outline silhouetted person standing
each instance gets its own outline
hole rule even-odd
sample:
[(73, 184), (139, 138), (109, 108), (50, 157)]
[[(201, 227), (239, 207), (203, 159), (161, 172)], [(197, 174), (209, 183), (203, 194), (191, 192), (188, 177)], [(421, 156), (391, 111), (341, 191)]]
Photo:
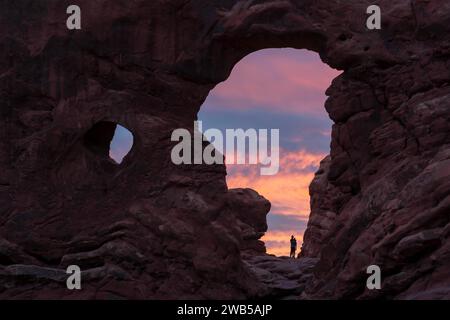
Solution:
[(291, 248), (290, 254), (290, 258), (295, 258), (295, 255), (297, 247), (297, 242), (294, 236), (292, 235), (290, 240)]

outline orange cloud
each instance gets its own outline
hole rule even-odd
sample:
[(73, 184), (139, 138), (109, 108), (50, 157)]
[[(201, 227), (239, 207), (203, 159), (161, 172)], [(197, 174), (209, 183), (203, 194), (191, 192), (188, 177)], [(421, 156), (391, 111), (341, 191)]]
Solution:
[(296, 174), (280, 174), (273, 176), (269, 176), (251, 177), (239, 175), (233, 175), (227, 179), (228, 186), (231, 188), (245, 187), (253, 189), (268, 199), (269, 199), (273, 207), (282, 207), (286, 209), (278, 214), (295, 215), (299, 215), (303, 217), (309, 217), (309, 194), (308, 187), (314, 175), (313, 173), (306, 173), (304, 174), (298, 173)]
[[(289, 151), (282, 149), (280, 153), (280, 171), (277, 175), (271, 176), (260, 176), (258, 167), (245, 165), (227, 165), (228, 170), (227, 183), (229, 188), (252, 188), (269, 200), (272, 204), (272, 210), (270, 210), (280, 216), (287, 215), (293, 215), (303, 219), (308, 219), (310, 212), (310, 205), (309, 186), (312, 180), (320, 162), (327, 155), (323, 154), (313, 154), (305, 150)], [(299, 247), (301, 246), (304, 231), (300, 227), (292, 226), (292, 230), (283, 231), (271, 229), (269, 224), (269, 230), (262, 240), (266, 242), (267, 249), (269, 253), (277, 255), (290, 255), (286, 250), (289, 250), (289, 239), (291, 234), (296, 235)]]
[(280, 171), (277, 175), (269, 176), (260, 176), (258, 167), (245, 165), (228, 165), (228, 170), (227, 183), (230, 188), (241, 188), (243, 187), (252, 188), (271, 201), (273, 208), (284, 208), (281, 212), (277, 211), (277, 214), (298, 215), (307, 218), (310, 210), (309, 203), (309, 185), (312, 180), (320, 162), (325, 156), (325, 154), (312, 154), (304, 150), (294, 151), (281, 150), (280, 155)]
[(300, 253), (301, 244), (303, 241), (303, 233), (299, 234), (299, 230), (281, 231), (271, 231), (269, 230), (261, 240), (265, 242), (268, 254), (273, 254), (277, 256), (289, 256), (290, 250), (290, 235), (294, 235), (297, 240), (297, 249), (296, 254)]

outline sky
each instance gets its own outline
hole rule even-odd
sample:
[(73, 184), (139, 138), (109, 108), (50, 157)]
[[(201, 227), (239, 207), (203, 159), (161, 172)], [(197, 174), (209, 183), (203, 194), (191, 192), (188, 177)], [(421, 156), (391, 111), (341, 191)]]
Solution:
[[(289, 240), (291, 235), (295, 235), (300, 249), (310, 212), (308, 187), (313, 178), (321, 160), (329, 153), (332, 123), (324, 107), (326, 97), (325, 92), (332, 80), (341, 73), (331, 68), (322, 62), (317, 54), (310, 51), (285, 48), (262, 50), (249, 55), (240, 61), (234, 68), (229, 78), (215, 87), (204, 102), (198, 115), (198, 120), (202, 121), (203, 131), (212, 128), (220, 129), (225, 135), (225, 129), (280, 129), (280, 168), (278, 174), (271, 176), (261, 176), (259, 166), (227, 164), (227, 183), (229, 188), (252, 188), (271, 202), (272, 206), (268, 216), (268, 231), (262, 239), (265, 243), (268, 253), (283, 256), (289, 255), (290, 245)], [(125, 128), (118, 125), (110, 149), (110, 156), (119, 164), (132, 147), (133, 139), (132, 134)]]
[(125, 156), (126, 156), (131, 149), (133, 145), (133, 135), (129, 130), (122, 126), (118, 124), (115, 131), (113, 138), (110, 145), (110, 157), (120, 164)]
[(280, 170), (275, 176), (261, 176), (258, 166), (227, 164), (227, 183), (229, 188), (252, 188), (269, 200), (273, 206), (267, 217), (269, 229), (263, 239), (269, 253), (277, 255), (289, 255), (289, 243), (290, 235), (295, 235), (300, 249), (310, 210), (308, 189), (321, 160), (329, 153), (332, 123), (324, 107), (326, 97), (325, 92), (332, 80), (341, 73), (331, 68), (322, 62), (317, 54), (310, 51), (285, 48), (261, 50), (242, 59), (234, 68), (229, 78), (215, 87), (211, 92), (201, 108), (197, 118), (202, 121), (203, 131), (209, 128), (226, 129), (280, 129)]

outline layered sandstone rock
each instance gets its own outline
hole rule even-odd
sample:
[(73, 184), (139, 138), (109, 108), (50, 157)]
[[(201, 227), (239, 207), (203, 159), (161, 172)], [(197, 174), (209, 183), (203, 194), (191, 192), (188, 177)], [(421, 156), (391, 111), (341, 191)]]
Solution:
[(242, 257), (251, 256), (265, 255), (266, 253), (265, 243), (260, 240), (267, 230), (268, 228), (266, 218), (267, 213), (270, 211), (270, 202), (253, 190), (251, 189), (230, 189), (228, 193), (229, 198), (228, 205), (229, 215), (234, 216), (236, 220), (236, 223), (239, 228), (239, 233), (242, 237), (241, 250)]
[[(82, 31), (69, 31), (66, 27), (66, 9), (72, 2), (57, 0), (4, 1), (0, 6), (0, 90), (1, 94), (0, 133), (0, 298), (245, 298), (265, 294), (267, 287), (240, 257), (245, 248), (261, 254), (258, 235), (264, 231), (268, 205), (254, 193), (227, 190), (224, 166), (174, 166), (170, 160), (170, 133), (178, 127), (190, 128), (207, 93), (230, 74), (232, 67), (244, 56), (259, 49), (274, 47), (304, 48), (316, 51), (328, 65), (343, 70), (327, 92), (326, 108), (334, 122), (330, 156), (324, 161), (311, 187), (311, 218), (305, 238), (303, 256), (318, 260), (303, 293), (303, 298), (449, 298), (450, 286), (450, 178), (450, 61), (450, 3), (444, 0), (378, 1), (382, 9), (382, 31), (365, 29), (367, 3), (360, 1), (314, 0), (277, 1), (199, 0), (76, 1), (82, 10)], [(135, 141), (132, 151), (118, 166), (85, 134), (100, 122), (110, 122), (97, 141), (108, 141), (108, 127), (118, 123), (132, 131)], [(84, 271), (83, 291), (67, 291), (61, 274), (69, 264), (78, 264)], [(383, 290), (365, 291), (366, 266), (377, 263), (383, 271)], [(252, 198), (257, 204), (253, 210), (249, 204)]]
[(252, 272), (256, 275), (258, 279), (264, 286), (265, 291), (262, 292), (265, 298), (273, 299), (294, 300), (298, 299), (312, 280), (314, 267), (317, 263), (318, 258), (310, 258), (294, 259), (286, 257), (277, 257), (270, 255), (256, 255), (247, 257), (245, 261)]

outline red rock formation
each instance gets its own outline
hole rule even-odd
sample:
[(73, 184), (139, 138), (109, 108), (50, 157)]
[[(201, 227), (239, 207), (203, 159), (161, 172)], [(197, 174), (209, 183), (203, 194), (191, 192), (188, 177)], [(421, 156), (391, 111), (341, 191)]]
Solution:
[(267, 213), (270, 211), (270, 202), (253, 190), (251, 189), (232, 189), (228, 191), (229, 200), (228, 205), (229, 215), (235, 216), (237, 226), (240, 228), (239, 233), (242, 237), (241, 252), (242, 257), (251, 256), (266, 255), (266, 249), (264, 244), (260, 239), (268, 229), (266, 218)]
[[(450, 191), (450, 115), (448, 111), (450, 92), (450, 4), (446, 0), (378, 1), (382, 9), (382, 31), (367, 30), (365, 26), (367, 3), (331, 0), (242, 1), (232, 0), (209, 1), (161, 0), (152, 1), (78, 0), (82, 13), (82, 31), (68, 31), (65, 24), (68, 1), (54, 0), (4, 1), (0, 6), (0, 84), (1, 94), (0, 133), (0, 298), (44, 298), (67, 297), (90, 298), (243, 298), (261, 294), (265, 290), (241, 258), (243, 248), (257, 249), (257, 233), (263, 232), (267, 203), (248, 191), (227, 191), (224, 166), (174, 166), (170, 160), (170, 134), (174, 128), (190, 127), (210, 89), (228, 76), (233, 66), (244, 56), (261, 48), (286, 47), (313, 49), (331, 66), (345, 71), (330, 86), (326, 108), (334, 122), (331, 151), (311, 186), (312, 212), (302, 255), (319, 259), (303, 296), (307, 298), (449, 298), (450, 286)], [(85, 135), (95, 124), (104, 121), (123, 124), (134, 134), (135, 146), (120, 165), (114, 164), (100, 148), (90, 148)], [(65, 288), (64, 271), (69, 264), (78, 264), (84, 270), (83, 291), (70, 291)], [(366, 266), (377, 263), (383, 271), (383, 290), (365, 291)], [(252, 212), (239, 208), (238, 202), (249, 208), (252, 197), (259, 203)], [(244, 240), (243, 231), (252, 234), (250, 242)], [(247, 213), (259, 220), (247, 221)], [(107, 129), (103, 140), (108, 141)]]

